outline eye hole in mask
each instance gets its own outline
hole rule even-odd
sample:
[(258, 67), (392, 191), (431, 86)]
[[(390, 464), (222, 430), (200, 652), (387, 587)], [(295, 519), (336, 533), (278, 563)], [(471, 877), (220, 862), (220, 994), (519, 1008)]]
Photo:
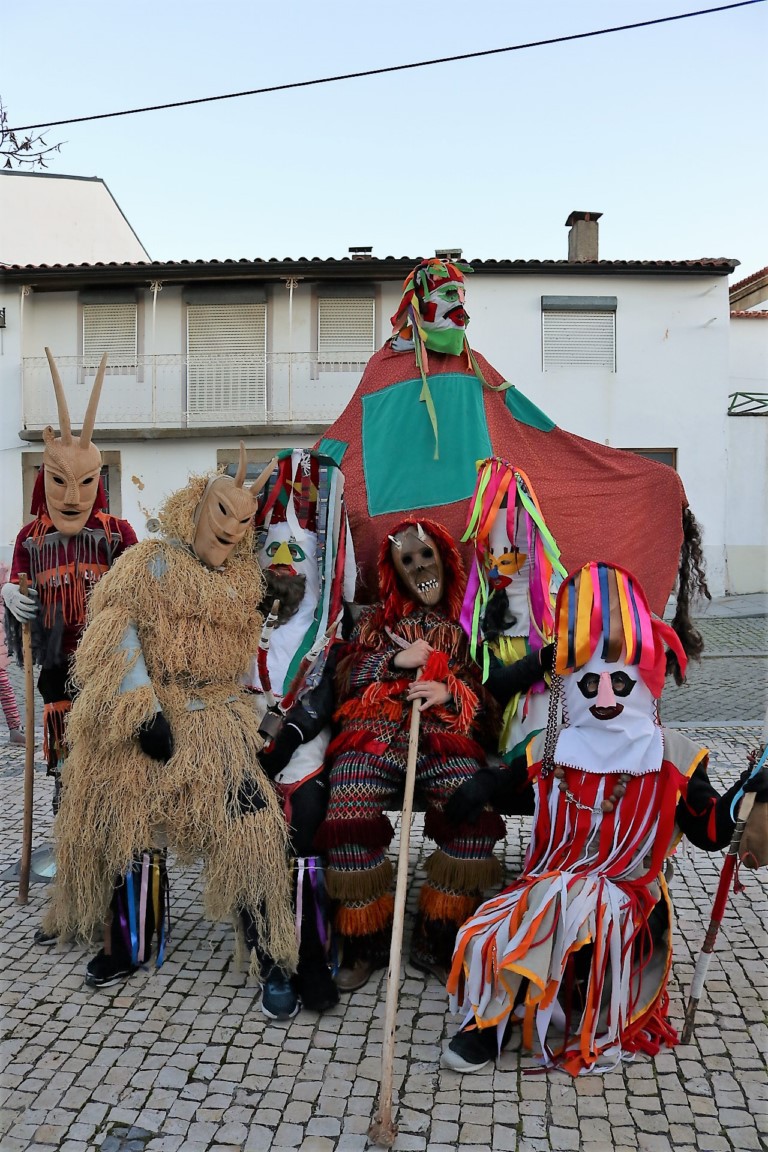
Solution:
[[(610, 674), (612, 688), (615, 696), (621, 698), (628, 697), (637, 682), (622, 671), (617, 671)], [(600, 678), (598, 673), (587, 673), (578, 680), (577, 684), (583, 696), (588, 699), (595, 699), (598, 693)]]

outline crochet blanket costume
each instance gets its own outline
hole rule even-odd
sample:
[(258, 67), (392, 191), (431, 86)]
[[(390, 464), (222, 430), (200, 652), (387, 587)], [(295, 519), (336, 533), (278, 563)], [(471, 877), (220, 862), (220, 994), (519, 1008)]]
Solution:
[[(296, 944), (291, 912), (286, 827), (274, 790), (257, 764), (263, 742), (250, 698), (240, 684), (263, 621), (257, 608), (264, 586), (249, 529), (221, 568), (206, 567), (193, 552), (194, 517), (209, 480), (199, 476), (169, 498), (161, 514), (161, 538), (142, 541), (127, 552), (95, 589), (89, 608), (89, 623), (76, 655), (74, 673), (79, 692), (69, 720), (70, 755), (64, 770), (62, 807), (55, 825), (57, 873), (45, 928), (64, 934), (87, 934), (108, 914), (115, 875), (126, 875), (163, 829), (168, 846), (182, 862), (204, 859), (204, 912), (211, 920), (234, 919), (245, 909), (256, 926), (258, 946), (278, 963), (295, 968)], [(174, 752), (166, 764), (145, 756), (136, 737), (140, 726), (150, 723), (160, 709), (173, 732)]]
[(733, 824), (706, 775), (707, 753), (682, 735), (659, 727), (656, 704), (663, 685), (665, 644), (680, 646), (670, 628), (652, 617), (638, 583), (627, 572), (593, 563), (567, 579), (558, 593), (556, 671), (567, 681), (562, 724), (555, 728), (556, 700), (550, 711), (550, 732), (539, 734), (528, 750), (528, 768), (512, 765), (522, 791), (533, 790), (535, 801), (533, 829), (521, 878), (501, 894), (485, 903), (459, 931), (448, 987), (454, 1009), (467, 1008), (477, 1027), (496, 1029), (500, 1046), (510, 1020), (522, 1024), (523, 1047), (536, 1051), (545, 1065), (557, 1064), (574, 1075), (591, 1070), (606, 1071), (632, 1052), (657, 1053), (661, 1045), (676, 1043), (676, 1034), (669, 1021), (667, 984), (671, 962), (672, 908), (663, 872), (682, 832), (709, 851), (726, 844)]
[[(449, 959), (456, 928), (478, 904), (482, 891), (498, 880), (500, 867), (492, 854), (493, 843), (504, 833), (499, 815), (485, 811), (475, 823), (451, 826), (441, 812), (449, 796), (484, 763), (484, 754), (477, 741), (481, 719), (481, 685), (458, 619), (461, 605), (461, 563), (451, 538), (440, 525), (423, 520), (422, 527), (439, 548), (445, 568), (446, 592), (438, 604), (426, 607), (408, 596), (398, 581), (386, 538), (379, 554), (381, 604), (364, 609), (338, 664), (337, 689), (339, 704), (335, 718), (341, 730), (328, 749), (331, 766), (329, 807), (317, 840), (328, 859), (328, 893), (338, 901), (335, 927), (342, 937), (356, 939), (387, 933), (393, 916), (392, 869), (385, 853), (394, 831), (383, 809), (400, 802), (406, 766), (411, 705), (405, 696), (416, 674), (393, 666), (392, 660), (403, 647), (425, 638), (434, 649), (421, 677), (446, 682), (452, 700), (422, 711), (415, 787), (426, 803), (425, 831), (439, 846), (426, 863), (427, 879), (420, 896), (417, 941), (444, 965)], [(409, 517), (396, 530), (418, 523)]]

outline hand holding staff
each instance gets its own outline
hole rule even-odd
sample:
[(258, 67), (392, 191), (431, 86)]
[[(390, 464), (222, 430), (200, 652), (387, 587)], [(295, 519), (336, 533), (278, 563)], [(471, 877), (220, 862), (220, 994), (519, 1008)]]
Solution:
[[(31, 626), (29, 620), (22, 623), (22, 647), (25, 682), (25, 756), (23, 832), (19, 887), (17, 902), (26, 905), (28, 897), (31, 862), (34, 778), (35, 710)], [(29, 591), (29, 581), (26, 573), (19, 573), (19, 589), (22, 595), (27, 595)]]

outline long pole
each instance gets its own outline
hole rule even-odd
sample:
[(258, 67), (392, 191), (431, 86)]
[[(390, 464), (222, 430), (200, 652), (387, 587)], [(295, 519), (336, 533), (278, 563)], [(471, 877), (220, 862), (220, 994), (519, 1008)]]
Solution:
[(746, 792), (742, 798), (736, 823), (722, 869), (707, 931), (696, 965), (690, 991), (681, 1038), (682, 1045), (689, 1043), (693, 1030), (695, 1015), (702, 994), (710, 959), (722, 921), (735, 870), (739, 845), (746, 822), (755, 800), (755, 792)]
[(408, 882), (411, 822), (414, 794), (420, 720), (419, 700), (412, 704), (406, 773), (400, 830), (400, 840), (391, 945), (388, 972), (380, 1089), (377, 1108), (368, 1132), (369, 1140), (390, 1149), (396, 1138), (398, 1129), (392, 1120), (393, 1071), (396, 1021), (399, 993), (401, 959), (405, 906)]
[[(31, 626), (30, 622), (23, 622), (22, 627), (22, 648), (25, 679), (25, 757), (23, 830), (18, 902), (25, 905), (28, 901), (31, 860), (34, 785), (35, 710)], [(19, 590), (24, 595), (28, 595), (29, 585), (27, 573), (19, 573)]]

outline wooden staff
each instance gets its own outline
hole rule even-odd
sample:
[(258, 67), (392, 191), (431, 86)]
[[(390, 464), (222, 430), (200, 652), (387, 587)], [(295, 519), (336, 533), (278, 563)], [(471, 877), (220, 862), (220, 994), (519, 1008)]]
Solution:
[(710, 959), (723, 918), (736, 866), (739, 846), (744, 827), (755, 801), (755, 792), (745, 792), (739, 807), (738, 817), (722, 870), (711, 914), (710, 923), (696, 965), (692, 981), (680, 1043), (685, 1044), (690, 1042), (698, 1003), (702, 994)]
[[(19, 886), (17, 901), (21, 904), (27, 904), (28, 898), (31, 863), (33, 808), (34, 781), (35, 711), (31, 625), (28, 620), (22, 623), (22, 646), (25, 683), (25, 759), (23, 831)], [(29, 589), (28, 577), (26, 573), (19, 573), (19, 590), (22, 595), (28, 595)]]
[(392, 1148), (399, 1130), (392, 1120), (393, 1071), (396, 1019), (398, 1004), (404, 916), (408, 881), (411, 822), (414, 794), (420, 720), (419, 699), (413, 702), (410, 721), (408, 752), (400, 832), (400, 840), (391, 944), (387, 981), (387, 991), (382, 1056), (382, 1067), (378, 1105), (368, 1132), (369, 1140), (383, 1147)]

